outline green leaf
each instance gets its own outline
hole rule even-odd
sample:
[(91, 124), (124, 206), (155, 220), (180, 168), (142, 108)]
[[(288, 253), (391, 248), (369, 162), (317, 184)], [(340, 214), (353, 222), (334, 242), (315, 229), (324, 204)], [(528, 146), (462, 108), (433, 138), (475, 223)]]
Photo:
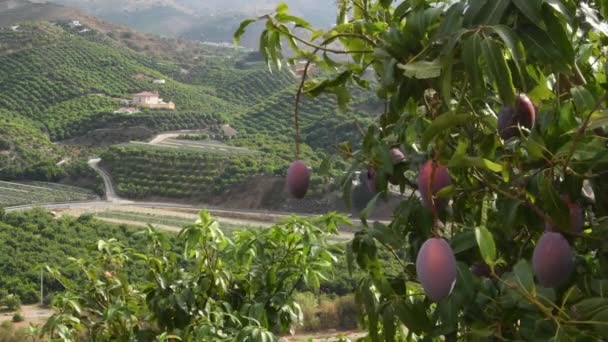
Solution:
[(381, 6), (385, 8), (389, 8), (393, 1), (394, 0), (380, 0), (380, 2)]
[(269, 43), (268, 48), (270, 53), (271, 61), (279, 71), (282, 67), (282, 60), (281, 62), (282, 56), (281, 52), (282, 50), (281, 37), (279, 31), (272, 31), (269, 37)]
[(476, 18), (485, 6), (488, 1), (489, 0), (470, 0), (468, 6), (468, 8), (465, 13), (464, 19), (464, 23), (467, 27), (472, 25), (476, 23)]
[(571, 26), (573, 23), (573, 15), (569, 9), (563, 4), (561, 0), (544, 0), (544, 2), (548, 4), (551, 7), (557, 12), (561, 14), (567, 21)]
[(465, 3), (459, 2), (452, 5), (447, 11), (437, 33), (437, 37), (441, 38), (450, 36), (454, 34), (459, 31), (462, 27), (463, 18), (462, 14), (465, 7)]
[(517, 71), (518, 75), (524, 85), (525, 79), (522, 74), (522, 71), (525, 70), (525, 66), (524, 53), (520, 43), (517, 37), (510, 27), (503, 25), (498, 25), (491, 27), (497, 35), (498, 34), (505, 45), (509, 50), (517, 67)]
[(547, 32), (549, 36), (559, 50), (563, 55), (569, 64), (573, 64), (575, 59), (575, 54), (574, 49), (572, 43), (564, 26), (559, 18), (552, 11), (549, 6), (544, 6), (542, 14), (547, 27)]
[(541, 12), (541, 7), (544, 0), (512, 0), (521, 13), (529, 19), (532, 23), (536, 25), (540, 25), (542, 21)]
[[(310, 29), (311, 27), (310, 23), (304, 19), (302, 18), (287, 14), (288, 13), (278, 13), (275, 17), (276, 20), (282, 23), (294, 23), (296, 28), (297, 27), (303, 28), (307, 29)], [(315, 40), (313, 39), (311, 38), (311, 40)]]
[(469, 122), (471, 118), (470, 114), (456, 114), (452, 112), (449, 112), (444, 114), (437, 117), (426, 130), (423, 135), (421, 143), (423, 149), (426, 149), (428, 145), (436, 136), (444, 131), (456, 126)]
[(471, 230), (467, 230), (457, 234), (450, 240), (450, 244), (453, 250), (456, 255), (460, 253), (465, 252), (473, 248), (477, 245), (476, 242), (475, 233)]
[(246, 28), (252, 23), (256, 21), (255, 19), (248, 19), (241, 22), (238, 29), (235, 31), (234, 36), (234, 45), (238, 45), (242, 36), (245, 32)]
[(400, 63), (397, 65), (400, 69), (404, 70), (404, 74), (406, 77), (420, 79), (430, 79), (439, 77), (441, 74), (442, 66), (439, 60), (437, 59), (433, 61), (419, 61), (406, 64), (405, 65)]
[(542, 205), (546, 212), (550, 215), (553, 220), (560, 228), (565, 230), (569, 229), (569, 224), (570, 220), (569, 209), (565, 202), (561, 198), (554, 185), (554, 182), (551, 176), (542, 173), (537, 176), (537, 183), (539, 195), (538, 195), (542, 202)]
[(504, 15), (506, 10), (511, 2), (511, 0), (490, 0), (484, 7), (478, 15), (479, 23), (487, 25), (495, 25), (500, 23)]
[(605, 110), (601, 112), (597, 112), (592, 115), (588, 128), (590, 130), (594, 130), (598, 128), (601, 128), (608, 127), (608, 110)]
[(288, 5), (284, 2), (280, 2), (277, 6), (276, 11), (278, 13), (286, 13), (289, 9)]
[(444, 59), (444, 63), (441, 82), (441, 92), (443, 100), (448, 109), (450, 108), (452, 100), (453, 74), (453, 68), (454, 52), (453, 50), (448, 53)]
[(528, 262), (524, 260), (521, 260), (514, 266), (513, 271), (518, 283), (521, 287), (529, 292), (532, 292), (535, 286), (534, 281), (532, 270)]
[(373, 198), (373, 199), (369, 201), (365, 209), (361, 212), (360, 217), (363, 223), (367, 225), (367, 219), (373, 212), (376, 206), (376, 203), (381, 194), (382, 193), (377, 193)]
[(546, 32), (535, 26), (529, 26), (519, 31), (518, 32), (526, 47), (526, 52), (534, 56), (542, 63), (553, 66), (558, 72), (569, 72), (568, 64), (564, 57), (557, 47), (553, 43), (551, 39)]
[(594, 109), (596, 105), (596, 101), (592, 93), (583, 86), (578, 86), (571, 89), (571, 93), (577, 112), (581, 114), (588, 112)]
[(475, 166), (485, 168), (493, 172), (497, 173), (501, 173), (503, 170), (503, 166), (500, 164), (495, 163), (487, 159), (479, 157), (468, 157), (469, 162)]
[(515, 92), (511, 74), (501, 49), (499, 45), (493, 39), (486, 39), (482, 44), (482, 53), (488, 65), (490, 73), (498, 89), (498, 91), (502, 100), (504, 105), (514, 104), (515, 100)]
[(432, 326), (427, 315), (425, 308), (422, 302), (411, 303), (402, 299), (399, 303), (396, 303), (394, 309), (395, 313), (408, 329), (417, 334), (421, 334), (430, 330)]
[(482, 71), (480, 67), (481, 47), (481, 37), (478, 33), (474, 33), (463, 42), (462, 51), (462, 55), (466, 70), (475, 95), (479, 97), (483, 96), (485, 86)]
[(496, 257), (496, 248), (494, 240), (492, 235), (488, 229), (484, 226), (480, 226), (475, 228), (475, 235), (482, 257), (487, 264), (490, 265), (494, 264)]

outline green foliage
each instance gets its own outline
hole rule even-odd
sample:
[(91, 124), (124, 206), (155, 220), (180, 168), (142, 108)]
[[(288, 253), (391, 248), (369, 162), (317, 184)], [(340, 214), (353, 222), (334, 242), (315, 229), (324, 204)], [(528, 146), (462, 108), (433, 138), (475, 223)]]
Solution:
[(21, 308), (21, 301), (19, 296), (14, 294), (9, 294), (0, 299), (0, 305), (4, 307), (10, 311), (15, 311)]
[[(373, 166), (377, 171), (379, 196), (386, 196), (388, 179), (397, 180), (402, 192), (413, 194), (399, 206), (391, 224), (365, 225), (348, 247), (350, 266), (366, 272), (355, 293), (370, 341), (419, 340), (600, 340), (605, 334), (607, 305), (600, 298), (606, 296), (607, 234), (606, 174), (608, 169), (605, 114), (608, 107), (605, 72), (608, 60), (602, 51), (607, 41), (605, 2), (486, 0), (436, 1), (347, 0), (338, 2), (338, 21), (330, 30), (316, 30), (300, 18), (289, 15), (283, 3), (274, 12), (256, 19), (266, 23), (260, 38), (260, 51), (270, 67), (278, 70), (284, 62), (281, 41), (288, 42), (295, 60), (306, 59), (326, 71), (310, 77), (301, 89), (312, 97), (334, 94), (340, 107), (346, 107), (353, 86), (373, 89), (386, 104), (380, 119), (367, 127), (361, 147), (344, 145), (341, 150), (351, 169), (343, 178), (345, 198), (350, 198), (352, 173)], [(413, 266), (421, 244), (432, 235), (448, 238), (458, 261), (458, 275), (452, 295), (436, 304), (424, 295)], [(576, 270), (565, 286), (549, 290), (535, 284), (529, 258), (546, 225), (557, 225), (575, 251)], [(417, 171), (429, 158), (449, 167), (453, 185), (435, 196), (451, 198), (451, 207), (446, 211), (424, 209), (415, 193)], [(537, 107), (535, 125), (529, 130), (521, 128), (517, 136), (504, 142), (497, 134), (497, 115), (502, 107), (514, 106), (517, 93), (527, 93)], [(581, 235), (571, 230), (569, 210), (559, 196), (566, 193), (585, 210), (585, 230)], [(379, 250), (387, 250), (402, 268), (396, 272), (386, 271), (386, 262), (378, 257)], [(409, 159), (394, 166), (387, 150), (399, 145)], [(474, 276), (468, 267), (483, 260), (491, 267), (487, 277)], [(583, 196), (581, 189), (585, 180), (589, 183), (595, 197)], [(366, 81), (373, 73), (378, 83)], [(234, 35), (237, 41), (243, 28)], [(307, 120), (304, 111), (299, 119)]]
[[(135, 235), (135, 230), (120, 226), (108, 224), (84, 216), (80, 218), (72, 218), (65, 216), (56, 220), (50, 213), (41, 210), (36, 210), (23, 213), (7, 213), (0, 222), (0, 240), (4, 242), (0, 247), (0, 288), (7, 293), (16, 294), (25, 304), (39, 303), (40, 266), (46, 264), (59, 268), (66, 269), (70, 264), (69, 258), (86, 256), (90, 247), (100, 238), (107, 239), (114, 237), (119, 238), (129, 245), (135, 248), (144, 248), (141, 237)], [(45, 275), (45, 294), (63, 290), (62, 286)], [(134, 267), (131, 271), (134, 280), (143, 274)], [(80, 278), (76, 272), (70, 271), (69, 275), (75, 280)], [(5, 296), (0, 296), (0, 300), (6, 300)]]
[(113, 147), (102, 156), (104, 164), (113, 175), (119, 193), (132, 198), (143, 198), (149, 196), (160, 196), (170, 198), (186, 198), (194, 200), (204, 200), (210, 195), (221, 193), (234, 185), (241, 184), (258, 175), (264, 174), (268, 175), (279, 174), (287, 167), (287, 163), (269, 154), (227, 154), (195, 152), (184, 150), (176, 151), (172, 149), (168, 150), (146, 146), (142, 147), (126, 145)]
[(22, 313), (21, 312), (17, 312), (13, 315), (12, 320), (12, 322), (18, 323), (19, 322), (23, 322), (25, 319)]
[[(54, 269), (49, 269), (54, 277), (66, 288), (66, 292), (55, 299), (56, 313), (48, 321), (42, 330), (43, 335), (49, 338), (67, 341), (79, 336), (92, 341), (159, 339), (175, 336), (185, 341), (208, 340), (218, 341), (249, 340), (261, 336), (270, 341), (277, 340), (273, 332), (285, 332), (303, 319), (300, 307), (295, 300), (295, 290), (300, 282), (316, 288), (335, 260), (328, 249), (327, 236), (337, 233), (336, 226), (346, 222), (343, 217), (331, 214), (318, 218), (306, 220), (291, 218), (270, 229), (245, 231), (235, 234), (234, 239), (226, 238), (217, 224), (206, 212), (202, 212), (196, 224), (185, 227), (177, 238), (184, 248), (178, 254), (165, 236), (150, 229), (145, 233), (148, 243), (146, 251), (137, 251), (121, 245), (117, 240), (99, 241), (92, 261), (75, 260), (75, 264), (87, 279), (76, 283)], [(147, 275), (144, 284), (129, 283), (127, 266), (139, 260), (144, 263)]]
[(46, 203), (61, 203), (73, 201), (84, 201), (93, 200), (99, 198), (91, 191), (86, 189), (54, 183), (36, 182), (19, 183), (0, 181), (0, 207), (8, 207), (31, 204)]
[(37, 165), (52, 163), (57, 147), (53, 146), (43, 132), (41, 126), (32, 121), (19, 116), (14, 113), (5, 111), (0, 109), (0, 139), (4, 142), (3, 147), (0, 151), (0, 178), (5, 179), (11, 179), (19, 175), (26, 173), (31, 173), (35, 170)]

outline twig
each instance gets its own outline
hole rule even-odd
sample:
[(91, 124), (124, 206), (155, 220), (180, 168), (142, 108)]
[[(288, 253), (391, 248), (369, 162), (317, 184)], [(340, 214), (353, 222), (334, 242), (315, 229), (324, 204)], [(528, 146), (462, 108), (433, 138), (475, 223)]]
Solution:
[(563, 173), (566, 174), (568, 167), (573, 156), (580, 141), (583, 137), (590, 123), (592, 115), (601, 107), (602, 103), (608, 99), (608, 93), (606, 93), (596, 104), (594, 108), (587, 116), (583, 124), (578, 131), (576, 136), (575, 136), (570, 150), (568, 156), (564, 162)]
[(523, 202), (539, 216), (543, 220), (551, 225), (555, 225), (553, 219), (545, 213), (537, 206), (533, 203), (527, 198), (523, 199), (517, 195), (504, 190), (496, 186), (487, 180), (482, 176), (475, 173), (473, 176), (493, 190), (498, 192), (505, 196), (514, 200), (521, 201)]
[[(297, 91), (296, 96), (294, 107), (294, 117), (295, 141), (296, 149), (295, 154), (296, 160), (299, 160), (300, 150), (300, 142), (301, 136), (300, 138), (299, 115), (299, 107), (303, 90), (308, 73), (311, 62), (309, 58), (304, 69), (301, 81)], [(319, 49), (314, 49), (313, 55), (317, 53)]]

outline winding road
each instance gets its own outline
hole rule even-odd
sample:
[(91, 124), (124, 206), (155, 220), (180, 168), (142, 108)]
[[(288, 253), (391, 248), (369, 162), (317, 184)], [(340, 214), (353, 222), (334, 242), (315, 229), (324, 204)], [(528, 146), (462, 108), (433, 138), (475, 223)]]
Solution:
[[(221, 218), (243, 218), (248, 221), (255, 221), (261, 223), (275, 222), (281, 219), (294, 215), (295, 213), (274, 211), (246, 209), (248, 210), (227, 209), (219, 207), (207, 206), (204, 207), (186, 204), (167, 202), (156, 202), (134, 201), (121, 198), (116, 192), (114, 184), (110, 174), (100, 166), (101, 159), (95, 158), (88, 161), (88, 165), (100, 175), (104, 182), (105, 194), (105, 200), (99, 200), (80, 202), (74, 202), (38, 204), (31, 204), (4, 208), (7, 212), (29, 210), (35, 208), (44, 208), (48, 210), (70, 210), (75, 209), (88, 210), (93, 210), (106, 209), (112, 206), (137, 207), (161, 209), (208, 210), (211, 214)], [(168, 139), (174, 138), (185, 133), (199, 133), (204, 131), (192, 130), (165, 132), (154, 137), (148, 144), (159, 144)], [(311, 217), (317, 215), (303, 214), (297, 214), (298, 216)], [(352, 237), (352, 233), (343, 232), (339, 235), (347, 235)], [(356, 217), (351, 217), (355, 223)], [(383, 220), (382, 223), (389, 223)]]
[[(95, 210), (106, 209), (114, 206), (127, 207), (138, 207), (158, 209), (166, 209), (207, 210), (213, 215), (219, 218), (240, 218), (247, 221), (256, 222), (267, 224), (293, 215), (293, 213), (261, 210), (241, 210), (231, 209), (209, 206), (202, 207), (193, 205), (167, 202), (132, 201), (121, 198), (116, 192), (113, 181), (109, 173), (99, 166), (101, 159), (97, 158), (88, 160), (88, 165), (98, 173), (103, 179), (106, 197), (105, 200), (99, 200), (79, 202), (52, 203), (44, 204), (31, 204), (4, 208), (6, 212), (30, 210), (36, 208), (43, 208), (49, 210), (72, 210), (76, 209), (87, 210)], [(341, 237), (346, 238), (353, 235), (349, 233), (341, 232)], [(300, 216), (310, 217), (315, 215), (297, 214)]]

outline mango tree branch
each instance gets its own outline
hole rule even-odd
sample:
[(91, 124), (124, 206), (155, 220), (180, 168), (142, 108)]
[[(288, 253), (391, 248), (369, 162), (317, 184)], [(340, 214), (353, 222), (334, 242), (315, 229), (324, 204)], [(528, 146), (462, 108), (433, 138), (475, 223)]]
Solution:
[(576, 151), (577, 147), (584, 135), (586, 131), (590, 124), (592, 115), (597, 111), (608, 98), (608, 92), (597, 101), (597, 102), (593, 110), (590, 111), (582, 125), (579, 129), (576, 136), (574, 137), (571, 148), (567, 157), (564, 162), (563, 171), (565, 175), (569, 165)]

